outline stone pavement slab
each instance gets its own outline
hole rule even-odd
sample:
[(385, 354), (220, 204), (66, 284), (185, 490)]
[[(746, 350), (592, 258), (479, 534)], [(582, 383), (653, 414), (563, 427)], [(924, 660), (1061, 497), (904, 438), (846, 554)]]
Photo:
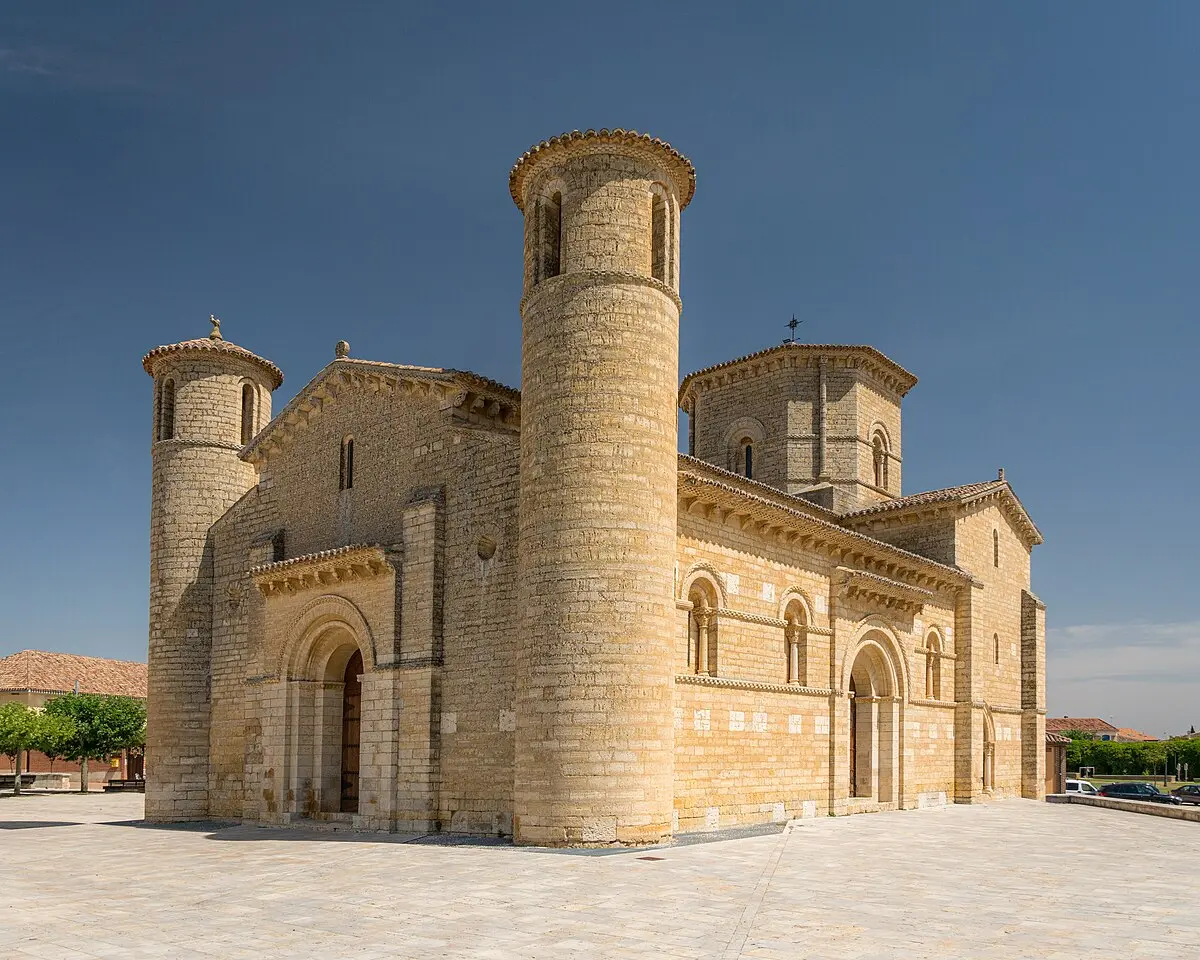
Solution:
[(428, 844), (411, 837), (362, 836), (215, 824), (158, 827), (141, 824), (141, 795), (0, 797), (0, 941), (11, 958), (431, 958), (788, 958), (852, 958), (862, 960), (1109, 957), (1187, 959), (1200, 956), (1200, 825), (1105, 810), (1010, 800), (987, 805), (804, 821), (781, 833), (652, 850), (593, 856), (482, 844)]

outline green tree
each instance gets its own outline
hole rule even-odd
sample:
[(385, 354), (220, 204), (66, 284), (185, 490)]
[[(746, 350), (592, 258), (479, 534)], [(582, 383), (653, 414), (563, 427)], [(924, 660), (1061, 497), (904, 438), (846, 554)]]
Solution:
[(21, 703), (13, 702), (0, 707), (0, 752), (9, 757), (14, 770), (14, 795), (19, 795), (21, 791), (21, 763), (23, 755), (33, 747), (39, 729), (41, 716), (38, 712)]
[(52, 772), (54, 760), (66, 759), (72, 741), (76, 732), (76, 725), (70, 718), (42, 712), (39, 716), (38, 728), (31, 748), (37, 750), (47, 757)]
[(75, 731), (66, 744), (64, 755), (70, 759), (81, 763), (81, 792), (88, 793), (88, 764), (90, 760), (102, 760), (128, 747), (144, 743), (146, 714), (145, 705), (139, 700), (130, 697), (72, 693), (48, 700), (44, 708), (47, 715), (69, 719), (75, 726)]

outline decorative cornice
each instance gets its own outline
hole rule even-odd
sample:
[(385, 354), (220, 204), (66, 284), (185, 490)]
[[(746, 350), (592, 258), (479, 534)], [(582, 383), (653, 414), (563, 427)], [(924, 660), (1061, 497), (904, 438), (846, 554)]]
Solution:
[(814, 697), (828, 697), (837, 692), (829, 689), (807, 687), (796, 684), (779, 684), (712, 676), (703, 674), (676, 674), (675, 679), (676, 684), (694, 685), (772, 693), (778, 693)]
[(622, 283), (629, 283), (643, 286), (656, 290), (669, 298), (674, 304), (677, 310), (682, 310), (682, 302), (678, 292), (668, 285), (654, 277), (628, 271), (604, 270), (571, 270), (553, 277), (549, 277), (540, 281), (522, 296), (519, 306), (519, 312), (523, 318), (527, 306), (543, 294), (569, 284), (583, 284), (588, 283), (596, 285)]
[(652, 155), (660, 162), (665, 162), (666, 170), (675, 183), (681, 208), (687, 205), (694, 195), (696, 179), (695, 169), (689, 160), (664, 140), (634, 130), (612, 129), (573, 131), (543, 141), (532, 147), (518, 159), (511, 171), (509, 181), (511, 195), (518, 208), (524, 211), (524, 186), (541, 168), (558, 159), (593, 151), (598, 144), (616, 148), (621, 152), (629, 151), (638, 155)]
[(152, 450), (168, 449), (174, 447), (184, 448), (207, 447), (240, 452), (244, 448), (241, 444), (215, 440), (180, 438), (176, 437), (168, 439), (157, 440), (152, 443)]
[(836, 572), (840, 579), (843, 595), (850, 598), (862, 599), (888, 609), (899, 609), (912, 613), (920, 612), (926, 603), (934, 599), (933, 591), (901, 582), (880, 575), (846, 567), (838, 567)]
[(395, 571), (393, 560), (394, 554), (377, 545), (354, 545), (261, 565), (251, 568), (250, 575), (264, 597), (281, 596), (349, 581), (369, 579)]
[(678, 396), (680, 407), (687, 410), (693, 399), (693, 394), (776, 371), (794, 369), (819, 369), (822, 359), (833, 369), (850, 369), (863, 371), (877, 383), (898, 397), (902, 397), (918, 382), (915, 376), (874, 348), (866, 345), (824, 345), (793, 343), (789, 342), (707, 367), (687, 375), (681, 383)]
[(966, 572), (874, 539), (816, 515), (811, 505), (794, 497), (734, 475), (691, 457), (679, 455), (679, 516), (697, 515), (719, 523), (736, 523), (741, 530), (803, 550), (828, 556), (834, 566), (849, 566), (896, 580), (916, 589), (953, 592), (976, 581)]
[[(768, 626), (780, 629), (786, 629), (788, 625), (786, 620), (780, 618), (758, 615), (730, 608), (719, 608), (712, 612), (719, 619), (728, 619)], [(799, 628), (804, 632), (815, 635), (832, 636), (834, 631), (830, 628), (807, 624)], [(690, 603), (687, 609), (691, 609)]]
[(952, 701), (924, 699), (922, 698), (910, 697), (908, 702), (912, 705), (926, 707), (947, 708), (952, 709), (957, 706), (956, 702)]

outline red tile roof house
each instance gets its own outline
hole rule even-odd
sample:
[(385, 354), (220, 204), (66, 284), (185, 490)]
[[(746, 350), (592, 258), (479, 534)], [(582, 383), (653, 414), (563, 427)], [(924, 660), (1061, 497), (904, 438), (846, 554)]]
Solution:
[(1108, 741), (1118, 741), (1120, 730), (1113, 725), (1099, 718), (1075, 718), (1065, 717), (1059, 718), (1047, 717), (1045, 729), (1047, 733), (1065, 734), (1069, 731), (1076, 731), (1093, 734), (1097, 740)]
[[(147, 667), (144, 663), (32, 650), (24, 650), (0, 659), (0, 705), (18, 701), (32, 707), (39, 707), (53, 697), (74, 691), (129, 696), (144, 700), (147, 696)], [(61, 785), (79, 786), (80, 765), (61, 760), (51, 761), (39, 752), (32, 751), (23, 758), (23, 772), (61, 775), (69, 780)], [(89, 783), (100, 783), (115, 777), (125, 778), (142, 775), (142, 757), (120, 757), (115, 766), (92, 762), (89, 766)], [(11, 773), (11, 759), (0, 756), (0, 770)]]

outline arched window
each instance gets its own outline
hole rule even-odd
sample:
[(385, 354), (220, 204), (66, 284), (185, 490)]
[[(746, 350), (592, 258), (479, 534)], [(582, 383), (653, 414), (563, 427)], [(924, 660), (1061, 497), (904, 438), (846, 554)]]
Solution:
[(805, 684), (807, 680), (807, 635), (808, 619), (804, 604), (798, 599), (792, 599), (788, 603), (784, 613), (786, 654), (787, 658), (787, 681), (793, 684)]
[(255, 433), (254, 423), (255, 409), (255, 400), (254, 385), (245, 382), (242, 387), (241, 404), (241, 442), (243, 446), (249, 444), (253, 438)]
[(876, 487), (887, 490), (888, 486), (888, 455), (887, 442), (882, 432), (876, 431), (872, 441), (873, 467), (873, 480)]
[(175, 424), (175, 384), (171, 377), (162, 382), (160, 390), (158, 440), (173, 440)]
[(926, 644), (926, 699), (941, 700), (941, 645), (940, 640), (936, 634), (931, 632), (927, 637)]
[(998, 530), (993, 529), (993, 558), (995, 567), (999, 569), (1000, 563), (1000, 551)]
[(669, 247), (668, 214), (669, 209), (665, 195), (657, 189), (651, 195), (652, 208), (651, 251), (651, 274), (653, 278), (664, 283), (668, 282), (668, 251)]
[(541, 266), (539, 280), (559, 276), (561, 266), (562, 194), (558, 190), (540, 200)]
[(689, 617), (688, 667), (693, 673), (716, 676), (717, 671), (717, 594), (712, 585), (703, 579), (698, 579), (691, 585), (688, 598), (692, 605)]
[(997, 634), (994, 634), (994, 662), (997, 666), (1000, 662), (1000, 642)]
[(752, 439), (748, 437), (744, 437), (740, 442), (739, 467), (739, 472), (748, 479), (754, 479), (754, 464), (753, 459), (754, 451)]
[(352, 437), (348, 437), (343, 440), (341, 448), (339, 479), (339, 490), (347, 490), (353, 488), (354, 476), (354, 441)]

